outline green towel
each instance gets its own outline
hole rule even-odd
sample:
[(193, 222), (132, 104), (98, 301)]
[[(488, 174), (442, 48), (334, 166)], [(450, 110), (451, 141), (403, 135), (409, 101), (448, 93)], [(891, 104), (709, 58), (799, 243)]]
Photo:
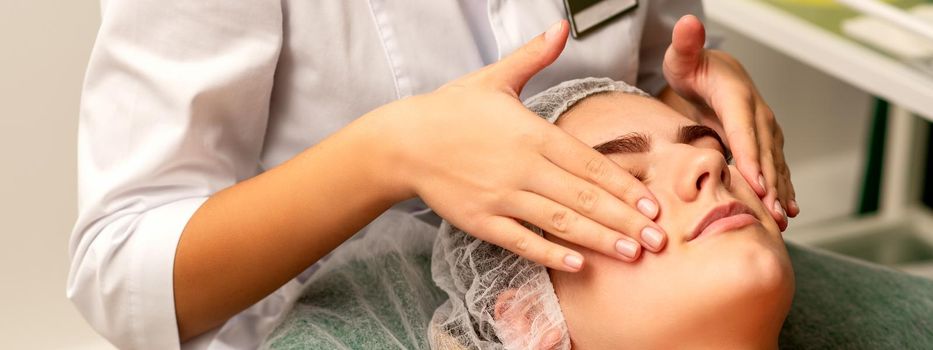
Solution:
[(445, 300), (446, 294), (435, 286), (431, 278), (430, 263), (433, 241), (437, 228), (407, 214), (389, 211), (368, 226), (368, 233), (341, 246), (317, 273), (308, 282), (303, 293), (283, 320), (266, 339), (262, 349), (429, 349), (427, 342), (427, 324), (436, 308)]
[(933, 349), (933, 280), (913, 276), (880, 266), (825, 252), (788, 244), (788, 249), (796, 276), (796, 291), (791, 310), (784, 324), (779, 340), (780, 349)]
[[(382, 254), (360, 255), (331, 265), (329, 269), (320, 271), (285, 319), (266, 340), (264, 347), (272, 349), (426, 349), (427, 325), (435, 308), (443, 302), (445, 294), (432, 283), (430, 269), (431, 245), (420, 241), (410, 250), (402, 242), (410, 243), (430, 238), (429, 233), (423, 233), (414, 238), (391, 239), (400, 249), (381, 249)], [(778, 341), (782, 349), (933, 349), (933, 281), (832, 254), (788, 244), (788, 249), (795, 269), (797, 289), (792, 307)], [(361, 240), (358, 245), (371, 244)]]

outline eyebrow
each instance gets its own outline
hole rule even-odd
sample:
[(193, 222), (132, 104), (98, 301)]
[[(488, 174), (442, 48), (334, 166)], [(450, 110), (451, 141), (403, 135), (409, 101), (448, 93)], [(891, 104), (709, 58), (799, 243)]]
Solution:
[[(650, 151), (650, 137), (642, 133), (633, 132), (621, 136), (593, 147), (597, 151), (605, 155), (623, 153), (645, 153)], [(680, 128), (676, 142), (684, 144), (690, 144), (704, 137), (710, 137), (716, 140), (722, 149), (727, 162), (731, 162), (732, 158), (731, 152), (716, 131), (704, 125), (688, 125)]]

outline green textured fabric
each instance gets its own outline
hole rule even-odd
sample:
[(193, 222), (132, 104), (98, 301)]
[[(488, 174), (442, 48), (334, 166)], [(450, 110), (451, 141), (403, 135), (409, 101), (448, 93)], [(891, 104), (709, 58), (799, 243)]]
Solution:
[[(423, 277), (422, 283), (412, 283), (394, 278), (394, 276), (411, 276), (409, 271), (403, 272), (402, 256), (381, 256), (377, 264), (355, 262), (331, 272), (325, 277), (318, 280), (298, 301), (283, 323), (270, 338), (269, 348), (276, 349), (428, 349), (425, 337), (413, 338), (410, 334), (427, 335), (426, 325), (435, 308), (441, 304), (445, 295), (430, 282), (430, 254), (406, 258), (417, 263), (423, 269), (417, 273)], [(358, 288), (357, 282), (361, 276), (378, 288)], [(340, 313), (334, 313), (330, 305), (349, 305)], [(360, 298), (373, 308), (359, 308)], [(315, 307), (320, 302), (327, 308)]]
[(342, 245), (319, 271), (310, 280), (301, 296), (281, 323), (267, 338), (261, 348), (266, 349), (429, 349), (426, 341), (427, 323), (434, 311), (446, 299), (446, 294), (435, 286), (431, 278), (430, 263), (433, 241), (437, 228), (408, 215), (389, 212), (375, 221), (365, 236)]
[[(933, 349), (933, 281), (832, 254), (788, 244), (788, 248), (794, 267), (797, 283), (795, 299), (779, 339), (780, 349)], [(420, 251), (412, 251), (405, 254), (393, 253), (369, 257), (360, 261), (349, 261), (342, 266), (322, 273), (300, 299), (281, 325), (267, 338), (266, 347), (273, 349), (426, 349), (426, 328), (434, 309), (443, 301), (444, 293), (434, 286), (430, 278), (430, 246), (423, 246)], [(347, 305), (339, 312), (335, 312), (334, 305)], [(368, 281), (369, 286), (361, 286), (359, 281)], [(417, 273), (411, 273), (412, 266), (417, 266)], [(361, 302), (371, 306), (358, 307)], [(422, 278), (412, 282), (411, 277)], [(409, 334), (422, 335), (413, 338)]]
[(794, 268), (797, 283), (794, 301), (781, 333), (779, 343), (781, 349), (933, 349), (933, 280), (909, 275), (883, 267), (825, 252), (788, 244), (788, 249)]

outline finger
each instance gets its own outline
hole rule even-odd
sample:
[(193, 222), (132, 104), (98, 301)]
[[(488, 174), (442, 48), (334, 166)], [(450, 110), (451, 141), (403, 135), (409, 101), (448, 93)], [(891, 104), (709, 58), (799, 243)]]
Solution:
[(783, 152), (781, 150), (783, 142), (781, 128), (777, 125), (772, 110), (760, 100), (757, 105), (756, 121), (758, 134), (758, 141), (761, 154), (760, 163), (768, 192), (766, 197), (771, 198), (773, 193), (774, 201), (765, 202), (775, 216), (787, 221), (787, 197), (782, 195), (785, 191), (783, 179), (784, 174), (781, 170), (784, 166)]
[(776, 171), (778, 175), (777, 186), (777, 193), (778, 197), (784, 205), (785, 212), (790, 217), (796, 217), (799, 213), (799, 207), (795, 200), (795, 193), (792, 182), (790, 171), (785, 161), (783, 152), (775, 150), (774, 153), (776, 159), (775, 163)]
[[(660, 226), (644, 215), (607, 191), (562, 169), (546, 163), (529, 181), (528, 186), (525, 190), (537, 194), (553, 201), (607, 228), (633, 239), (650, 251), (655, 252), (662, 250), (666, 242), (666, 236)], [(602, 247), (586, 246), (598, 251), (605, 251), (614, 247), (615, 241), (609, 245)], [(636, 184), (643, 185), (635, 179)], [(596, 229), (588, 226), (587, 229)]]
[(499, 87), (504, 88), (518, 97), (524, 86), (530, 78), (555, 61), (559, 56), (566, 44), (569, 27), (564, 19), (550, 26), (547, 31), (531, 40), (511, 54), (503, 58), (483, 71), (481, 79)]
[(796, 204), (794, 191), (789, 170), (785, 165), (782, 169), (777, 171), (782, 174), (779, 178), (778, 187), (778, 197), (784, 205), (785, 210), (787, 215), (792, 218), (799, 215), (799, 206)]
[[(776, 142), (771, 151), (772, 156), (774, 160), (774, 166), (776, 176), (775, 183), (777, 197), (783, 205), (784, 212), (790, 217), (796, 216), (797, 212), (791, 210), (792, 186), (790, 179), (790, 172), (786, 164), (785, 158), (780, 146), (780, 142)], [(781, 137), (775, 133), (775, 139), (777, 140)]]
[(770, 193), (763, 198), (762, 201), (769, 213), (775, 221), (782, 232), (787, 228), (788, 224), (788, 220), (786, 215), (783, 209), (783, 203), (778, 199), (775, 190), (775, 192)]
[(785, 230), (787, 226), (787, 217), (784, 208), (784, 204), (780, 199), (778, 195), (778, 191), (775, 185), (778, 177), (773, 165), (773, 156), (770, 150), (770, 145), (763, 145), (762, 147), (768, 147), (766, 152), (763, 148), (762, 152), (761, 160), (763, 176), (768, 185), (766, 194), (761, 200), (778, 225), (781, 231)]
[(693, 15), (687, 15), (680, 18), (675, 25), (672, 32), (672, 41), (668, 51), (665, 54), (664, 65), (674, 77), (680, 77), (691, 73), (697, 70), (702, 61), (702, 57), (705, 41), (705, 29), (701, 21)]
[(767, 192), (765, 178), (760, 163), (760, 143), (754, 109), (750, 96), (738, 96), (731, 94), (723, 100), (716, 100), (713, 108), (722, 121), (727, 143), (732, 151), (736, 166), (746, 181), (754, 190), (759, 197), (764, 197)]
[(616, 232), (554, 201), (537, 194), (525, 191), (519, 191), (512, 194), (507, 201), (506, 215), (526, 221), (564, 240), (618, 259), (631, 262), (638, 258), (640, 251), (639, 242)]
[(785, 213), (790, 217), (796, 217), (799, 213), (799, 207), (796, 202), (795, 197), (795, 193), (789, 168), (786, 162), (785, 156), (783, 152), (784, 138), (782, 128), (775, 122), (773, 135), (775, 142), (772, 151), (775, 161), (775, 167), (778, 175), (777, 186), (778, 197), (784, 204)]
[(783, 160), (783, 156), (781, 152), (774, 150), (772, 152), (772, 157), (774, 160), (774, 164), (775, 182), (773, 187), (775, 191), (776, 197), (782, 204), (783, 213), (789, 216), (789, 201), (787, 181), (788, 172)]
[(786, 221), (786, 217), (785, 204), (781, 201), (777, 187), (778, 179), (778, 173), (774, 164), (775, 153), (773, 153), (773, 138), (772, 129), (773, 119), (766, 114), (761, 114), (756, 119), (759, 133), (760, 161), (761, 169), (767, 188), (764, 203), (777, 221)]
[(547, 137), (551, 142), (544, 143), (540, 153), (551, 163), (578, 178), (583, 179), (599, 187), (620, 199), (631, 207), (636, 208), (649, 219), (655, 219), (659, 213), (658, 201), (646, 186), (640, 181), (607, 157), (578, 140), (555, 126)]
[(788, 207), (788, 215), (791, 217), (797, 217), (800, 213), (800, 209), (799, 205), (796, 200), (795, 189), (792, 183), (789, 171), (786, 177), (786, 187), (788, 191), (787, 203)]
[(476, 237), (509, 250), (518, 255), (532, 261), (560, 271), (573, 272), (579, 271), (582, 267), (584, 262), (583, 256), (577, 252), (552, 242), (526, 228), (511, 218), (503, 217), (494, 217), (489, 219), (485, 225), (477, 231)]

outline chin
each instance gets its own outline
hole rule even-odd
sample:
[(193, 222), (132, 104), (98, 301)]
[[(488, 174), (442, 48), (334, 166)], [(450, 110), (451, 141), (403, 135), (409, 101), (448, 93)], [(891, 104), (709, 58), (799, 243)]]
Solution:
[(728, 349), (757, 349), (776, 348), (778, 336), (793, 297), (794, 277), (789, 258), (779, 234), (766, 229), (767, 225), (754, 225), (709, 237), (702, 242), (688, 242), (684, 245), (668, 247), (664, 253), (646, 255), (636, 264), (611, 262), (596, 256), (590, 268), (579, 275), (557, 273), (558, 280), (579, 278), (573, 291), (564, 291), (561, 280), (555, 285), (575, 348), (584, 350), (610, 348), (607, 344), (626, 344), (627, 348), (650, 349), (682, 349), (705, 348)]
[(666, 348), (692, 349), (697, 348), (759, 349), (776, 348), (779, 333), (790, 306), (794, 291), (794, 277), (789, 258), (779, 235), (773, 234), (760, 224), (747, 227), (713, 236), (683, 251), (682, 262), (689, 262), (675, 267), (681, 268), (683, 280), (658, 287), (655, 293), (666, 296), (654, 306), (655, 316), (665, 320), (647, 329), (641, 329), (641, 337), (632, 332), (622, 336), (645, 348), (661, 349)]
[(782, 239), (778, 234), (771, 234), (765, 229), (760, 226), (754, 225), (729, 233), (721, 238), (715, 248), (710, 245), (705, 253), (717, 255), (711, 258), (728, 267), (720, 271), (728, 279), (727, 283), (736, 289), (751, 294), (772, 294), (776, 292), (787, 292), (788, 287), (792, 290), (794, 283), (794, 277), (790, 260)]
[(790, 307), (794, 293), (795, 281), (791, 263), (783, 242), (778, 234), (771, 235), (763, 227), (757, 226), (731, 232), (732, 237), (723, 237), (715, 249), (719, 256), (712, 260), (724, 268), (719, 269), (719, 275), (710, 279), (724, 287), (716, 288), (710, 294), (722, 308), (701, 318), (720, 323), (719, 333), (705, 328), (702, 332), (710, 336), (709, 340), (717, 342), (730, 338), (731, 345), (759, 348), (770, 348), (775, 346), (781, 327)]

